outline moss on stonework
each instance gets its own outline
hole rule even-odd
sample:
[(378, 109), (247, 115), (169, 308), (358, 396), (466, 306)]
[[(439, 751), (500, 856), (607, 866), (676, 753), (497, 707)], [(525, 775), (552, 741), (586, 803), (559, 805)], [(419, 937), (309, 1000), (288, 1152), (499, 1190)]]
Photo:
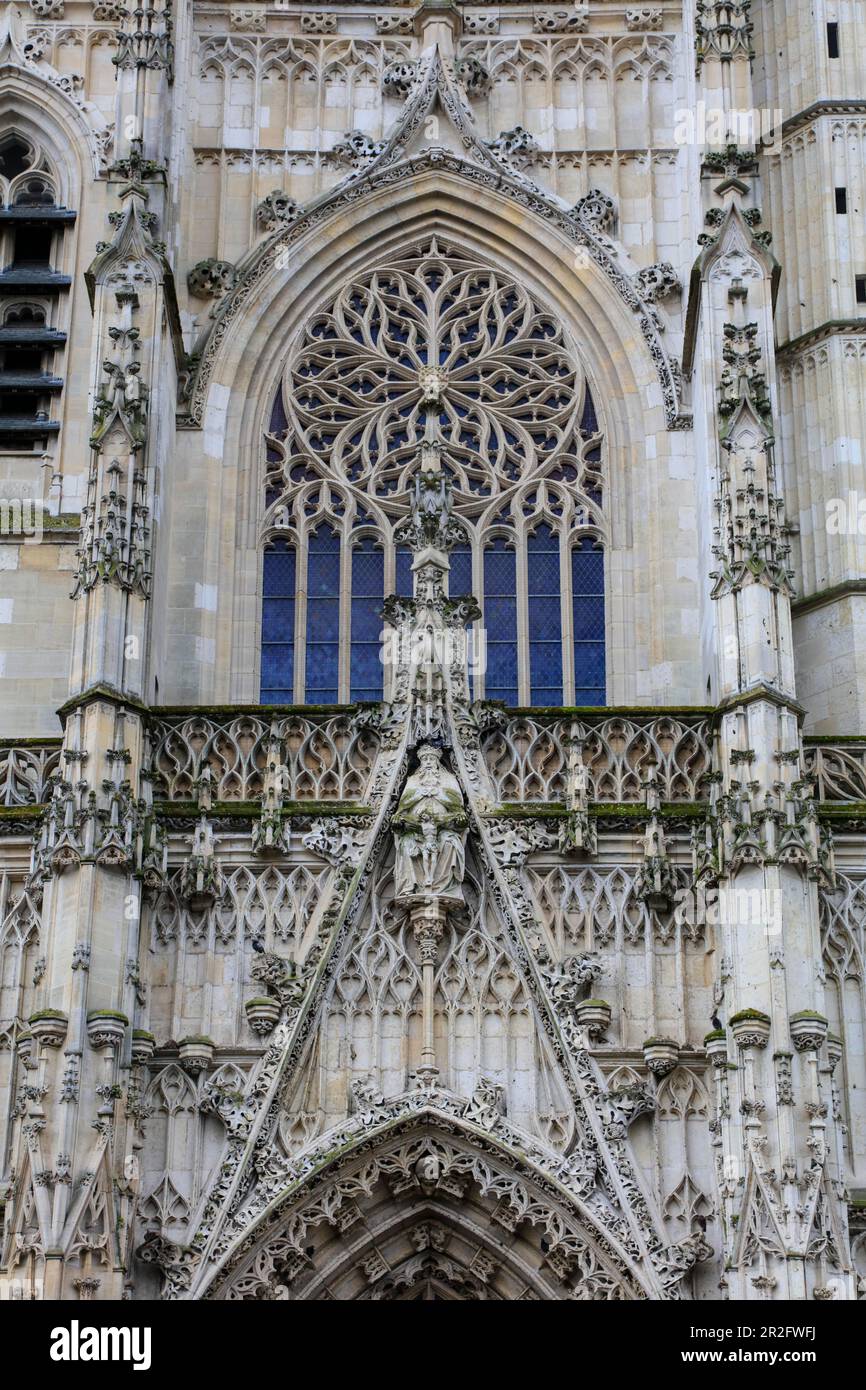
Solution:
[(861, 819), (866, 817), (866, 801), (844, 801), (846, 802), (834, 803), (820, 802), (817, 807), (819, 819), (836, 820)]
[(658, 717), (681, 715), (708, 716), (714, 712), (715, 706), (550, 706), (506, 707), (500, 702), (482, 702), (493, 708), (504, 708), (509, 716), (565, 717), (572, 716), (606, 718), (611, 716)]
[(769, 1015), (759, 1010), (749, 1008), (741, 1011), (731, 1016), (729, 1023), (734, 1024), (743, 1021), (753, 1020), (767, 1023), (771, 1022)]
[[(513, 819), (564, 818), (569, 814), (566, 804), (560, 801), (534, 801), (530, 802), (502, 802), (485, 812), (485, 819), (492, 820), (503, 818)], [(646, 821), (650, 815), (644, 802), (607, 802), (589, 801), (588, 813), (599, 818), (629, 818)], [(662, 802), (661, 815), (667, 818), (685, 817), (704, 817), (707, 812), (707, 803), (697, 802)]]
[(704, 1036), (704, 1046), (714, 1041), (726, 1039), (726, 1034), (724, 1029), (715, 1029)]
[[(650, 815), (644, 802), (612, 802), (590, 801), (587, 806), (590, 814), (600, 818), (611, 817), (626, 817), (638, 820), (648, 820)], [(501, 813), (511, 816), (521, 814), (531, 816), (543, 813), (565, 816), (568, 812), (564, 802), (553, 803), (503, 803)], [(707, 802), (662, 802), (660, 809), (662, 816), (667, 818), (684, 817), (703, 817), (707, 810)], [(544, 811), (534, 810), (532, 805), (544, 807)]]
[(92, 685), (60, 706), (57, 712), (63, 722), (68, 714), (73, 713), (87, 705), (100, 701), (115, 705), (121, 705), (142, 714), (149, 714), (149, 708), (142, 700), (123, 692), (105, 682), (99, 682)]
[(179, 1047), (190, 1045), (206, 1045), (212, 1047), (216, 1047), (213, 1039), (204, 1035), (190, 1035), (181, 1039), (179, 1043)]
[(52, 1009), (42, 1009), (30, 1015), (28, 1021), (31, 1024), (43, 1019), (58, 1019), (67, 1020), (67, 1016), (63, 1011)]
[(113, 1019), (123, 1022), (124, 1025), (128, 1025), (129, 1021), (128, 1017), (120, 1011), (108, 1010), (106, 1009), (90, 1010), (87, 1015), (88, 1021), (102, 1019)]
[(297, 714), (307, 716), (334, 714), (349, 714), (354, 710), (363, 708), (363, 704), (349, 703), (343, 704), (334, 703), (328, 704), (223, 704), (182, 706), (174, 705), (153, 705), (152, 710), (153, 715), (160, 718), (178, 715), (186, 718), (198, 715), (218, 718), (244, 716), (254, 717), (261, 716)]
[(0, 749), (25, 748), (59, 748), (63, 742), (60, 736), (46, 736), (44, 737), (34, 737), (0, 738)]
[(679, 1049), (679, 1043), (674, 1039), (667, 1037), (652, 1037), (645, 1040), (643, 1048), (660, 1046), (671, 1047)]
[[(282, 812), (284, 816), (326, 817), (335, 815), (353, 817), (370, 815), (370, 808), (357, 802), (314, 801), (293, 801), (283, 803)], [(247, 820), (259, 818), (262, 808), (262, 801), (214, 801), (206, 814), (211, 817), (221, 816)], [(162, 816), (199, 818), (202, 812), (197, 801), (186, 800), (176, 801), (156, 798), (153, 808), (155, 813)]]
[(800, 1010), (791, 1015), (790, 1022), (802, 1020), (814, 1020), (819, 1021), (824, 1024), (827, 1024), (828, 1020), (825, 1016), (818, 1012), (813, 1010)]
[(806, 746), (831, 746), (839, 744), (859, 744), (866, 743), (866, 734), (835, 734), (831, 735), (806, 735), (803, 741)]
[(155, 1035), (147, 1030), (135, 1029), (132, 1033), (133, 1039), (155, 1041)]

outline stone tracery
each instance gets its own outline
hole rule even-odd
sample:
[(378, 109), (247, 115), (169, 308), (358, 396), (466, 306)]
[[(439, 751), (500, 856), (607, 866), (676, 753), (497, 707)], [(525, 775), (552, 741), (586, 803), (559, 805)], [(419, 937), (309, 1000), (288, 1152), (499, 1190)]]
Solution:
[[(290, 353), (267, 441), (263, 539), (289, 548), (294, 577), (281, 591), (312, 589), (306, 577), (311, 536), (324, 536), (332, 551), (368, 549), (381, 595), (407, 584), (398, 555), (419, 457), (447, 478), (465, 559), (459, 584), (480, 595), (488, 581), (485, 556), (492, 545), (514, 553), (521, 612), (528, 609), (535, 585), (561, 592), (559, 626), (548, 634), (559, 649), (549, 683), (568, 699), (574, 687), (604, 687), (603, 664), (595, 654), (592, 676), (573, 668), (586, 649), (569, 647), (572, 587), (592, 609), (593, 642), (604, 642), (601, 569), (583, 584), (572, 553), (577, 546), (599, 553), (608, 531), (603, 502), (602, 438), (578, 354), (561, 325), (511, 273), (494, 269), (450, 240), (431, 235), (351, 282), (310, 318)], [(340, 629), (333, 620), (329, 639), (343, 651), (325, 686), (348, 687), (348, 613), (341, 608)], [(528, 650), (521, 650), (516, 677), (490, 676), (492, 688), (504, 681), (526, 700), (537, 683)], [(285, 688), (288, 675), (269, 665), (261, 689)], [(525, 556), (540, 521), (540, 549), (548, 552), (529, 562)], [(294, 660), (294, 687), (310, 690), (310, 678), (303, 685), (298, 660)], [(337, 592), (336, 559), (330, 583)]]

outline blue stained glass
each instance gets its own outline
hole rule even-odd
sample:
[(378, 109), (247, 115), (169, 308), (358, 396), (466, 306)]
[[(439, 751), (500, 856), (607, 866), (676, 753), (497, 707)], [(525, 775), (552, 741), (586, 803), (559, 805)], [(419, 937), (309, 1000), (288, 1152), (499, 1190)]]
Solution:
[(263, 643), (286, 643), (292, 640), (294, 633), (294, 612), (295, 602), (294, 598), (286, 599), (269, 598), (263, 605), (262, 636)]
[(352, 665), (351, 674), (353, 694), (352, 699), (359, 698), (355, 693), (356, 688), (378, 688), (381, 695), (382, 683), (382, 667), (379, 643), (368, 645), (352, 644)]
[(495, 686), (490, 683), (490, 676), (488, 672), (485, 699), (495, 701), (501, 701), (509, 706), (516, 706), (518, 703), (518, 691), (516, 686)]
[(581, 602), (574, 604), (574, 641), (604, 641), (605, 634), (604, 611), (604, 597), (586, 596), (580, 595)]
[[(484, 572), (485, 594), (503, 594), (514, 595), (516, 591), (515, 551), (501, 551), (488, 547), (485, 551)], [(495, 546), (504, 546), (504, 541), (499, 540), (494, 543)]]
[[(459, 546), (454, 548), (450, 554), (449, 593), (452, 597), (464, 596), (472, 594), (472, 552), (468, 546)], [(470, 668), (468, 674), (470, 699), (474, 698), (475, 692), (474, 672), (471, 659), (469, 663)], [(472, 623), (466, 623), (467, 630), (473, 627)]]
[(502, 700), (509, 704), (516, 704), (518, 699), (517, 656), (516, 556), (513, 549), (507, 549), (505, 538), (498, 538), (484, 549), (484, 622), (487, 639), (487, 666), (485, 680), (485, 698)]
[(559, 536), (546, 524), (541, 524), (527, 539), (528, 608), (531, 704), (561, 705), (563, 696), (562, 665), (561, 586), (559, 559)]
[(604, 594), (604, 558), (602, 550), (589, 537), (585, 537), (572, 552), (572, 589), (575, 677), (575, 704), (580, 705), (604, 705), (606, 696)]
[(516, 632), (516, 598), (487, 598), (485, 605), (485, 617), (488, 633), (488, 643), (514, 640), (511, 635), (512, 631)]
[(472, 561), (471, 550), (467, 547), (457, 547), (451, 552), (450, 559), (449, 590), (451, 596), (460, 596), (472, 594)]
[(591, 433), (596, 433), (598, 430), (597, 418), (593, 400), (587, 385), (585, 395), (584, 408), (582, 413), (581, 424), (581, 429)]
[(293, 596), (295, 589), (295, 558), (294, 551), (288, 548), (285, 542), (275, 542), (273, 546), (265, 551), (263, 563), (263, 590), (265, 597), (274, 596)]
[(396, 594), (402, 597), (413, 597), (412, 554), (408, 547), (398, 546), (396, 552)]
[(528, 604), (529, 630), (530, 637), (533, 642), (561, 642), (561, 625), (560, 596), (557, 594), (552, 596), (530, 596)]
[(272, 687), (283, 683), (285, 677), (283, 662), (283, 653), (279, 647), (265, 646), (262, 651), (261, 666), (262, 686)]
[(383, 688), (383, 671), (380, 652), (381, 613), (384, 597), (384, 554), (370, 537), (353, 548), (352, 559), (351, 637), (350, 648), (350, 699), (355, 700), (381, 699)]
[(273, 434), (279, 434), (286, 431), (288, 424), (282, 396), (282, 389), (280, 386), (277, 391), (274, 401), (269, 426), (269, 431)]
[(353, 598), (351, 606), (351, 639), (353, 644), (367, 642), (378, 642), (382, 628), (382, 619), (379, 612), (382, 604), (382, 599), (380, 595), (374, 607), (368, 599), (357, 599)]
[(331, 527), (322, 526), (310, 537), (308, 545), (306, 659), (305, 698), (310, 703), (327, 703), (338, 699), (340, 579), (340, 536)]
[(337, 642), (339, 637), (339, 599), (330, 599), (319, 598), (309, 601), (307, 615), (307, 640), (313, 644)]
[(586, 536), (581, 543), (580, 548), (575, 548), (572, 553), (572, 565), (573, 593), (583, 595), (597, 595), (603, 593), (603, 552), (594, 546), (593, 541)]
[(260, 699), (264, 703), (289, 703), (293, 702), (295, 609), (295, 552), (283, 541), (275, 541), (264, 551), (263, 562), (262, 641)]

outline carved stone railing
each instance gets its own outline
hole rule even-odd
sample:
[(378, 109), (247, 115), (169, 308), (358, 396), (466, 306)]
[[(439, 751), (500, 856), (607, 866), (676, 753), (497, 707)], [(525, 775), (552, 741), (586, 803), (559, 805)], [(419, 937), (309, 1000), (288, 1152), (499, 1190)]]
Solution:
[(228, 710), (156, 711), (150, 722), (151, 753), (149, 767), (155, 797), (183, 801), (196, 800), (204, 768), (210, 771), (210, 793), (215, 801), (253, 801), (261, 795), (269, 740), (275, 734), (281, 741), (285, 781), (283, 790), (286, 800), (363, 800), (379, 743), (374, 731), (354, 726), (352, 708), (342, 712), (312, 710), (291, 711), (271, 717), (267, 710)]
[(818, 800), (828, 802), (866, 801), (866, 736), (833, 738), (827, 741), (816, 737), (805, 739), (805, 761), (807, 774), (815, 780)]
[(701, 710), (662, 712), (633, 710), (621, 713), (600, 709), (597, 715), (582, 712), (578, 718), (558, 711), (533, 711), (512, 715), (503, 726), (491, 730), (482, 737), (483, 754), (499, 801), (505, 802), (565, 800), (569, 741), (580, 740), (583, 761), (589, 772), (590, 798), (603, 802), (631, 802), (644, 800), (642, 785), (655, 764), (663, 800), (684, 802), (705, 799), (708, 790), (702, 780), (711, 770), (712, 758), (708, 713)]
[(38, 805), (48, 802), (50, 795), (49, 778), (58, 766), (60, 754), (60, 739), (43, 741), (27, 740), (14, 742), (0, 741), (0, 806), (11, 807)]

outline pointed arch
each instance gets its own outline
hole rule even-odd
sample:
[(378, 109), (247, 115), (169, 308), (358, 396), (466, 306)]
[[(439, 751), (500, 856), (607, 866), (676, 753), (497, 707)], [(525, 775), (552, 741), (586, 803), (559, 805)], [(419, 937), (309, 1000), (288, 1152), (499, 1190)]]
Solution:
[[(202, 425), (203, 437), (181, 433), (182, 465), (202, 480), (204, 506), (215, 521), (203, 529), (209, 548), (202, 565), (219, 571), (224, 541), (236, 550), (235, 572), (221, 581), (217, 614), (201, 616), (202, 631), (215, 645), (215, 664), (201, 669), (195, 700), (259, 699), (258, 675), (249, 660), (248, 633), (258, 627), (261, 588), (258, 532), (261, 490), (261, 448), (282, 367), (304, 322), (372, 264), (393, 259), (426, 235), (448, 238), (483, 263), (500, 268), (558, 315), (578, 349), (598, 414), (608, 464), (610, 540), (607, 583), (622, 595), (622, 620), (647, 630), (650, 653), (666, 651), (662, 605), (654, 599), (666, 560), (662, 534), (638, 525), (636, 518), (650, 514), (657, 489), (667, 488), (673, 445), (668, 432), (678, 393), (659, 364), (667, 361), (662, 347), (651, 347), (646, 336), (648, 320), (626, 276), (616, 272), (608, 253), (599, 248), (586, 258), (575, 253), (575, 221), (558, 208), (550, 208), (505, 171), (481, 175), (478, 167), (463, 159), (419, 157), (354, 183), (353, 176), (311, 205), (289, 228), (260, 245), (214, 322), (190, 396), (190, 425)], [(608, 674), (607, 700), (628, 705), (654, 695), (639, 685), (638, 652), (620, 646)], [(670, 672), (664, 667), (664, 699), (670, 699)]]
[(4, 72), (0, 96), (0, 130), (15, 129), (34, 140), (48, 155), (56, 181), (57, 204), (69, 208), (80, 208), (84, 190), (91, 179), (99, 176), (108, 127), (96, 128), (92, 120), (95, 110), (88, 111), (51, 78), (59, 76), (46, 65), (40, 67), (13, 56), (8, 46), (0, 53), (0, 71)]
[(432, 1252), (411, 1278), (437, 1278), (438, 1254), (450, 1270), (444, 1280), (469, 1281), (461, 1297), (632, 1300), (665, 1297), (664, 1291), (632, 1257), (580, 1196), (582, 1157), (576, 1153), (566, 1159), (499, 1121), (494, 1131), (465, 1116), (466, 1100), (439, 1091), (429, 1094), (411, 1092), (356, 1116), (346, 1125), (319, 1138), (294, 1160), (300, 1180), (286, 1179), (223, 1255), (201, 1269), (187, 1296), (221, 1300), (338, 1298), (392, 1298), (414, 1253)]

